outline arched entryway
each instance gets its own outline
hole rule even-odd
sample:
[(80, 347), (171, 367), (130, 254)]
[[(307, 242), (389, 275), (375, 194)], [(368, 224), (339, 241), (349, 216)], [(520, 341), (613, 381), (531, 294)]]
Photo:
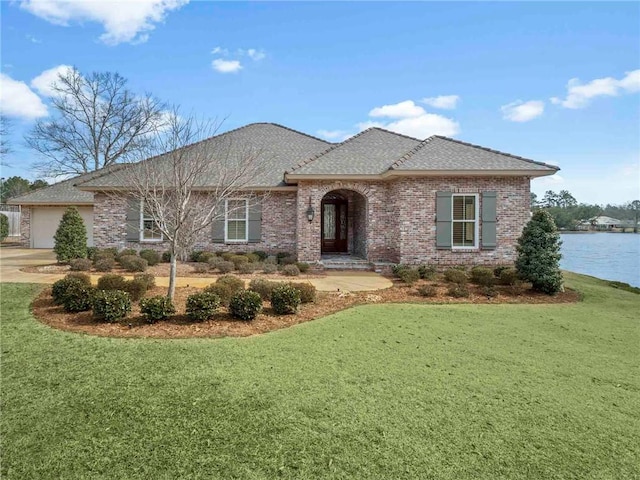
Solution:
[(367, 259), (367, 205), (366, 198), (359, 193), (351, 190), (341, 189), (331, 191), (324, 195), (321, 202), (321, 255), (350, 255), (364, 259)]

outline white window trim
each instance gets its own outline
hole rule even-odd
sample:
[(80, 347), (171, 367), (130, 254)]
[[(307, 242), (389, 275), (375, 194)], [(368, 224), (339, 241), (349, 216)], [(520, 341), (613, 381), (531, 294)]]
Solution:
[[(451, 199), (451, 245), (452, 250), (477, 250), (479, 247), (479, 194), (475, 193), (453, 193)], [(471, 196), (475, 197), (475, 202), (474, 227), (474, 246), (453, 246), (453, 229), (454, 223), (470, 223), (472, 220), (453, 220), (454, 197), (468, 197), (466, 196), (472, 197)]]
[[(140, 242), (151, 243), (159, 243), (164, 241), (163, 233), (160, 231), (160, 238), (153, 238), (149, 239), (144, 237), (144, 230), (145, 232), (144, 225), (145, 217), (143, 205), (144, 205), (144, 202), (141, 198), (140, 203), (140, 231), (139, 238)], [(153, 220), (153, 217), (146, 217), (147, 220)]]
[[(245, 198), (230, 198), (225, 200), (225, 212), (224, 231), (224, 235), (225, 243), (248, 243), (249, 223), (249, 209), (248, 200)], [(229, 219), (228, 212), (229, 209), (228, 204), (231, 200), (231, 202), (238, 201), (243, 201), (245, 204), (245, 238), (241, 240), (237, 239), (228, 239), (228, 221), (238, 221), (243, 219), (240, 217), (236, 217)]]

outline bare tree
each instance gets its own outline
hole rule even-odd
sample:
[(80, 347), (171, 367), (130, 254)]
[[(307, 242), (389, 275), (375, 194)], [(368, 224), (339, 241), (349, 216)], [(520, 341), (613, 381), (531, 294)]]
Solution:
[(3, 115), (0, 115), (0, 165), (7, 166), (6, 157), (12, 151), (10, 142), (8, 138), (12, 129), (12, 124), (10, 119)]
[(77, 69), (73, 68), (58, 78), (51, 86), (53, 91), (52, 100), (54, 118), (39, 120), (25, 138), (27, 145), (41, 154), (44, 160), (34, 165), (40, 173), (49, 177), (90, 172), (129, 159), (148, 145), (150, 135), (164, 122), (164, 105), (148, 93), (139, 97), (127, 88), (127, 81), (117, 73), (97, 72), (84, 77)]
[(144, 229), (158, 229), (171, 254), (168, 298), (174, 298), (178, 257), (184, 257), (194, 246), (199, 238), (211, 231), (213, 222), (225, 218), (225, 206), (233, 208), (233, 202), (225, 202), (231, 198), (243, 198), (250, 204), (264, 198), (264, 194), (259, 196), (249, 189), (264, 171), (264, 163), (260, 161), (260, 151), (248, 146), (235, 144), (225, 135), (215, 136), (219, 126), (210, 122), (200, 122), (192, 117), (182, 118), (175, 111), (169, 118), (167, 127), (157, 131), (153, 138), (153, 149), (165, 153), (119, 170), (115, 173), (119, 178), (118, 183), (127, 186), (128, 194), (141, 204), (145, 217), (152, 220), (153, 225), (143, 225)]

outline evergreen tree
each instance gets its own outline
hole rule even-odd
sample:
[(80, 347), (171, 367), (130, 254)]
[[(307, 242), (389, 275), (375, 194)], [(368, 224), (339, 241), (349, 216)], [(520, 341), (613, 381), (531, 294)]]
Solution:
[(536, 210), (529, 222), (525, 227), (516, 247), (518, 254), (516, 262), (516, 268), (521, 278), (532, 283), (533, 289), (551, 295), (558, 293), (562, 289), (563, 280), (559, 265), (561, 240), (552, 216), (546, 210)]
[(7, 237), (9, 233), (9, 223), (8, 218), (5, 214), (0, 214), (0, 242), (4, 241)]
[(59, 263), (66, 263), (75, 258), (85, 258), (87, 255), (87, 232), (83, 221), (76, 207), (68, 207), (64, 213), (54, 237), (54, 249)]

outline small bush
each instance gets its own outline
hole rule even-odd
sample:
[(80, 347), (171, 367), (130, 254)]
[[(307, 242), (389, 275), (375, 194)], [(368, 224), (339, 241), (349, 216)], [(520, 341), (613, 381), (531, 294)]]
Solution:
[(274, 289), (271, 296), (271, 304), (275, 312), (280, 315), (297, 313), (296, 312), (301, 302), (301, 298), (300, 291), (288, 284), (283, 284)]
[(71, 274), (55, 282), (52, 286), (52, 297), (55, 304), (60, 305), (64, 304), (65, 299), (68, 290), (75, 286), (81, 286), (90, 287), (90, 280), (86, 274), (81, 274), (87, 277), (86, 282), (83, 278), (73, 277), (72, 278)]
[(126, 281), (124, 289), (130, 296), (132, 301), (138, 301), (143, 297), (147, 290), (147, 285), (145, 281), (136, 279)]
[(75, 259), (71, 259), (69, 263), (71, 271), (90, 271), (92, 264), (91, 260), (84, 258), (79, 258)]
[(94, 264), (102, 260), (107, 259), (113, 261), (111, 262), (115, 262), (116, 254), (115, 249), (100, 249), (94, 253), (92, 261), (93, 259)]
[(155, 278), (153, 274), (145, 273), (140, 273), (133, 276), (135, 280), (143, 282), (145, 285), (146, 290), (148, 290), (154, 287), (155, 287)]
[(317, 294), (316, 287), (310, 283), (303, 283), (289, 283), (289, 285), (297, 290), (300, 294), (300, 300), (302, 304), (315, 302)]
[(281, 266), (294, 265), (297, 263), (296, 260), (297, 259), (293, 256), (287, 256), (282, 258), (278, 261)]
[(296, 265), (301, 273), (307, 273), (310, 269), (310, 264), (305, 262), (298, 262), (294, 265)]
[(235, 267), (234, 263), (230, 261), (223, 261), (218, 263), (216, 268), (222, 273), (224, 274), (229, 273), (233, 271)]
[(424, 286), (420, 286), (417, 290), (420, 295), (424, 297), (433, 297), (437, 296), (438, 292), (438, 290), (436, 286), (432, 285), (422, 285)]
[(418, 269), (414, 268), (407, 268), (400, 271), (398, 275), (401, 281), (409, 285), (413, 284), (420, 279), (420, 275)]
[(101, 272), (108, 272), (112, 271), (115, 266), (115, 261), (113, 257), (108, 257), (99, 257), (94, 263), (94, 267), (96, 271)]
[(207, 262), (211, 269), (213, 269), (217, 268), (218, 265), (224, 261), (221, 257), (217, 256), (213, 256), (215, 257), (210, 258), (208, 262)]
[(248, 259), (249, 263), (256, 263), (262, 261), (260, 257), (257, 255), (253, 253), (248, 253), (244, 254)]
[(189, 318), (195, 321), (204, 321), (213, 317), (221, 304), (220, 299), (215, 293), (203, 291), (203, 292), (196, 293), (188, 296), (186, 303), (186, 313)]
[(93, 286), (87, 285), (80, 281), (77, 281), (68, 285), (63, 297), (62, 302), (65, 311), (70, 312), (79, 312), (91, 310), (93, 291)]
[(229, 305), (229, 310), (232, 316), (245, 321), (249, 321), (255, 319), (262, 309), (262, 299), (258, 293), (248, 290), (243, 290), (236, 293), (232, 298)]
[(196, 251), (192, 251), (189, 256), (189, 260), (192, 262), (199, 262), (200, 256), (205, 252), (201, 250), (194, 250)]
[(465, 298), (470, 296), (470, 292), (466, 284), (462, 283), (457, 283), (452, 285), (448, 288), (447, 295), (457, 298)]
[(421, 279), (428, 280), (432, 280), (435, 278), (437, 271), (435, 266), (431, 265), (421, 265), (418, 267), (418, 271)]
[(501, 265), (503, 266), (498, 266), (493, 269), (493, 273), (495, 277), (499, 279), (502, 272), (507, 269), (512, 267), (510, 267), (505, 265)]
[(127, 255), (120, 257), (119, 262), (122, 267), (128, 272), (143, 272), (147, 270), (148, 264), (146, 260), (140, 257), (132, 255)]
[(234, 254), (229, 252), (222, 252), (220, 256), (221, 256), (224, 261), (230, 261)]
[(233, 275), (223, 275), (217, 279), (216, 284), (222, 285), (226, 285), (230, 287), (233, 293), (240, 291), (245, 289), (245, 282), (237, 276)]
[(194, 272), (197, 273), (208, 273), (211, 268), (209, 264), (207, 263), (198, 263), (192, 266)]
[(160, 263), (161, 259), (161, 255), (154, 250), (150, 249), (144, 249), (140, 251), (139, 256), (147, 261), (148, 266), (154, 266)]
[(514, 283), (509, 285), (508, 287), (508, 291), (511, 295), (516, 296), (522, 295), (525, 291), (525, 287), (524, 283), (520, 280), (516, 280)]
[(108, 274), (99, 278), (97, 282), (97, 289), (102, 290), (120, 290), (124, 291), (126, 287), (126, 280), (123, 276), (115, 274)]
[(75, 258), (86, 258), (87, 254), (87, 232), (82, 218), (76, 207), (68, 207), (64, 213), (54, 236), (54, 250), (58, 262), (62, 263), (66, 263)]
[(131, 312), (131, 300), (129, 294), (123, 291), (117, 290), (97, 290), (93, 296), (92, 301), (92, 308), (94, 318), (108, 322), (115, 322), (120, 319), (125, 317)]
[(494, 285), (496, 281), (492, 270), (486, 267), (480, 266), (474, 266), (470, 272), (471, 282), (478, 285), (483, 286), (490, 286)]
[(209, 285), (202, 291), (214, 294), (220, 299), (220, 304), (226, 307), (228, 307), (231, 300), (235, 292), (227, 285), (214, 283), (214, 284)]
[(238, 267), (238, 269), (239, 273), (244, 274), (252, 274), (259, 266), (258, 264), (254, 263), (241, 263)]
[(276, 272), (277, 272), (277, 265), (276, 265), (272, 263), (266, 263), (266, 262), (262, 265), (262, 269), (263, 273), (268, 274), (272, 274)]
[(290, 258), (294, 256), (291, 253), (287, 252), (278, 252), (276, 255), (277, 263), (279, 264), (283, 264), (282, 261), (285, 258), (290, 257)]
[(300, 275), (300, 271), (296, 265), (290, 264), (289, 265), (285, 265), (282, 269), (281, 273), (286, 276), (298, 276)]
[(482, 291), (483, 295), (488, 296), (486, 297), (492, 298), (497, 297), (499, 293), (497, 288), (495, 286), (491, 285), (487, 285), (483, 286)]
[(264, 261), (265, 264), (270, 264), (277, 265), (278, 261), (276, 257), (272, 255), (269, 255)]
[(162, 253), (162, 262), (165, 263), (170, 263), (171, 259), (171, 253), (170, 251), (166, 251)]
[(170, 298), (163, 296), (154, 296), (154, 297), (140, 300), (140, 310), (148, 323), (154, 323), (157, 321), (165, 319), (175, 313), (175, 308)]
[(100, 251), (99, 250), (97, 247), (93, 246), (94, 247), (87, 247), (87, 258), (92, 261), (96, 260), (95, 259), (96, 254)]
[(500, 285), (513, 285), (520, 281), (519, 279), (517, 270), (513, 267), (509, 267), (502, 270), (500, 274), (499, 281)]
[(117, 253), (115, 257), (117, 262), (120, 263), (121, 258), (127, 256), (137, 256), (138, 252), (134, 249), (128, 248), (130, 249), (124, 249)]
[(266, 252), (262, 251), (253, 251), (252, 254), (258, 257), (259, 260), (257, 261), (265, 261), (268, 256)]
[(407, 265), (401, 264), (397, 264), (392, 266), (392, 273), (394, 276), (399, 277), (401, 272), (405, 270), (411, 268)]
[(206, 251), (200, 254), (198, 258), (198, 262), (201, 263), (207, 263), (213, 259), (218, 258), (214, 252), (210, 252)]
[(71, 272), (66, 275), (65, 278), (72, 278), (80, 280), (82, 283), (88, 286), (91, 285), (91, 280), (89, 275), (85, 273), (79, 272)]
[(270, 300), (272, 291), (281, 283), (259, 278), (251, 280), (249, 286), (249, 290), (253, 291), (259, 294), (263, 300)]
[(230, 261), (234, 263), (235, 268), (238, 269), (241, 264), (247, 263), (249, 262), (249, 258), (245, 255), (233, 255), (230, 260)]
[(457, 268), (449, 268), (444, 273), (445, 280), (449, 282), (458, 284), (462, 285), (467, 283), (468, 278), (465, 272)]
[(4, 214), (0, 214), (0, 242), (4, 241), (8, 236), (9, 234), (9, 222), (8, 217)]

